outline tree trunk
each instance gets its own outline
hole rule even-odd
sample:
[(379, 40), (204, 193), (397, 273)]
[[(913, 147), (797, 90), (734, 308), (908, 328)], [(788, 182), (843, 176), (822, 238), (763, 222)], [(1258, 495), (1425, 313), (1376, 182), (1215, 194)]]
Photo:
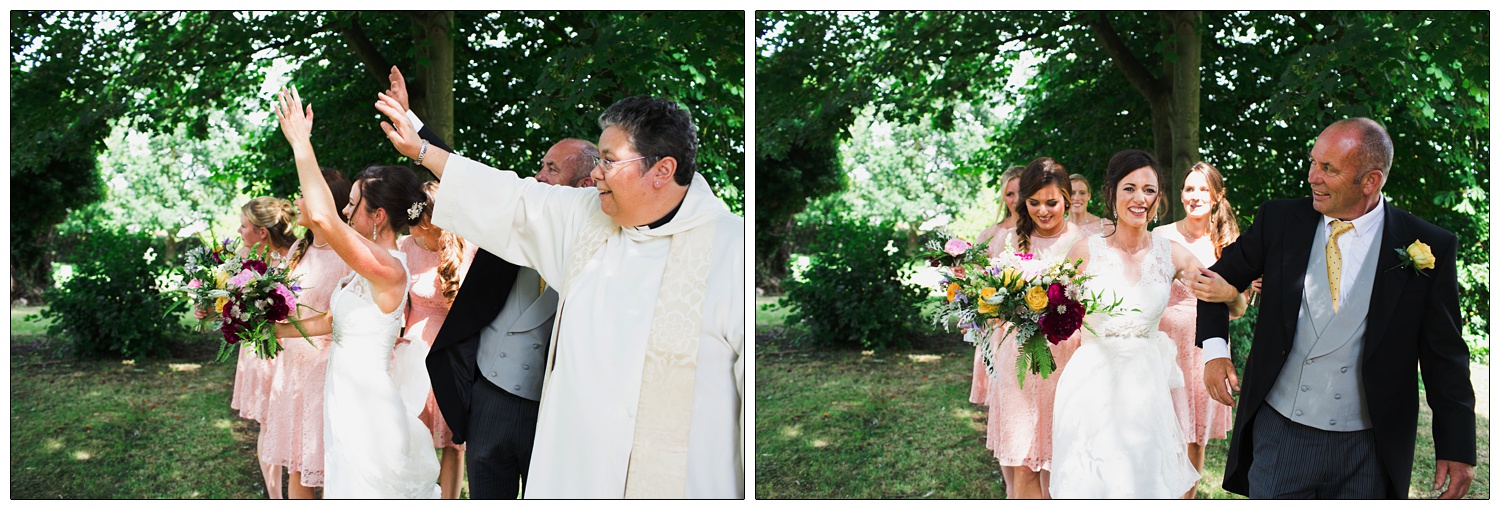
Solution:
[(454, 23), (454, 11), (425, 12), (423, 21), (419, 23), (426, 44), (418, 47), (425, 48), (428, 65), (421, 70), (424, 83), (423, 101), (425, 108), (423, 121), (437, 136), (455, 147), (454, 128), (454, 45), (452, 30)]
[(1166, 40), (1167, 53), (1176, 57), (1164, 59), (1170, 81), (1170, 114), (1171, 142), (1168, 152), (1158, 152), (1158, 156), (1166, 167), (1163, 173), (1170, 178), (1163, 189), (1164, 197), (1179, 205), (1172, 208), (1173, 213), (1167, 218), (1174, 221), (1185, 217), (1185, 212), (1180, 205), (1180, 190), (1188, 171), (1202, 159), (1199, 152), (1201, 76), (1201, 36), (1199, 29), (1202, 23), (1202, 11), (1182, 11), (1165, 13), (1171, 29)]

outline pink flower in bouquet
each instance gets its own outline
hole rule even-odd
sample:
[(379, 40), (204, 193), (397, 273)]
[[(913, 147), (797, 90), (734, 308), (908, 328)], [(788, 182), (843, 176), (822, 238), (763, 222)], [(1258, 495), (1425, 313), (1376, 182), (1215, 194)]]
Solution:
[(961, 266), (951, 266), (950, 270), (953, 276), (958, 279), (967, 279), (965, 267)]
[(258, 275), (250, 269), (245, 269), (229, 280), (229, 284), (236, 287), (239, 287), (244, 285)]
[[(1039, 323), (1040, 330), (1045, 334), (1049, 342), (1055, 345), (1067, 339), (1081, 327), (1085, 312), (1084, 308), (1080, 303), (1067, 299), (1064, 295), (1062, 303), (1056, 304), (1049, 304), (1048, 312), (1040, 318)], [(1049, 298), (1052, 294), (1049, 289)]]
[(201, 287), (203, 282), (201, 280), (194, 278), (187, 285), (187, 289), (197, 289)]
[(1033, 259), (1034, 255), (1030, 253), (1021, 253), (1016, 256), (1024, 261), (1030, 261)]
[(952, 256), (956, 257), (960, 256), (973, 246), (972, 244), (962, 239), (956, 238), (948, 240), (944, 248), (944, 252)]
[(249, 259), (242, 263), (242, 269), (255, 271), (258, 274), (265, 274), (268, 268), (267, 264), (261, 261), (253, 259)]

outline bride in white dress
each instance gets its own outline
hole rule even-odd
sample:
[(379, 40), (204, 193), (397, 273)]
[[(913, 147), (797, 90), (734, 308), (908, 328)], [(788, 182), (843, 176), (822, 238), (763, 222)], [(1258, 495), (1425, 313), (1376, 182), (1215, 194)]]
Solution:
[(1105, 204), (1117, 218), (1115, 231), (1093, 236), (1073, 247), (1067, 257), (1083, 259), (1082, 270), (1094, 277), (1085, 284), (1088, 291), (1100, 293), (1105, 300), (1122, 299), (1119, 316), (1091, 315), (1084, 320), (1094, 331), (1084, 330), (1081, 343), (1058, 382), (1054, 411), (1053, 432), (1054, 447), (1050, 485), (1052, 498), (1180, 498), (1194, 488), (1200, 476), (1188, 459), (1169, 391), (1185, 383), (1176, 361), (1175, 344), (1157, 328), (1167, 304), (1173, 278), (1187, 278), (1201, 268), (1187, 248), (1147, 231), (1147, 224), (1162, 205), (1156, 160), (1144, 151), (1128, 150), (1111, 157), (1106, 176)]
[[(430, 387), (424, 364), (425, 343), (396, 343), (403, 319), (409, 282), (404, 256), (396, 247), (396, 233), (412, 219), (415, 205), (427, 201), (414, 172), (402, 166), (370, 167), (355, 177), (347, 208), (349, 224), (342, 223), (334, 210), (333, 199), (314, 156), (309, 137), (313, 115), (311, 108), (304, 109), (295, 91), (282, 91), (276, 113), (283, 132), (292, 146), (303, 196), (300, 223), (314, 230), (317, 239), (325, 239), (353, 271), (342, 279), (331, 300), (329, 312), (302, 320), (310, 335), (333, 334), (325, 387), (316, 390), (324, 391), (325, 498), (437, 498), (439, 464), (427, 429), (418, 418)], [(278, 337), (301, 337), (294, 328), (278, 324)]]

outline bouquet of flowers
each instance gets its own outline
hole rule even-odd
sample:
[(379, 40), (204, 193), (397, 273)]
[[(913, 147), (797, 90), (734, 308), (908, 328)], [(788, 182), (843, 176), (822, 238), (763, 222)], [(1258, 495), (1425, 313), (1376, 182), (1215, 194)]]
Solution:
[(200, 319), (199, 327), (213, 327), (223, 333), (224, 343), (220, 346), (217, 361), (227, 360), (235, 345), (243, 342), (262, 359), (272, 359), (283, 349), (276, 339), (274, 323), (287, 320), (307, 339), (307, 332), (292, 312), (298, 306), (297, 295), (301, 288), (285, 269), (273, 265), (280, 257), (269, 249), (253, 250), (245, 256), (236, 255), (238, 240), (226, 238), (220, 242), (193, 249), (184, 254), (183, 270), (189, 282), (177, 290), (184, 293), (195, 309), (210, 310), (216, 314)]
[(989, 261), (986, 253), (988, 240), (974, 244), (964, 239), (948, 235), (946, 231), (940, 228), (929, 232), (925, 237), (924, 251), (919, 252), (914, 256), (927, 260), (932, 267), (945, 267), (950, 273), (965, 274), (964, 265), (984, 265)]
[(982, 346), (983, 361), (990, 376), (994, 377), (993, 356), (989, 343), (984, 341), (999, 321), (1007, 323), (1005, 337), (1015, 331), (1019, 352), (1016, 368), (1018, 382), (1023, 384), (1027, 371), (1046, 378), (1057, 368), (1048, 345), (1062, 342), (1083, 327), (1085, 315), (1094, 313), (1115, 314), (1122, 301), (1106, 303), (1096, 294), (1085, 293), (1082, 284), (1092, 277), (1077, 271), (1081, 260), (1064, 260), (1049, 264), (1026, 254), (1008, 253), (967, 268), (946, 268), (941, 284), (947, 299), (934, 318), (946, 327), (950, 319), (955, 319), (959, 326), (968, 329), (964, 340)]

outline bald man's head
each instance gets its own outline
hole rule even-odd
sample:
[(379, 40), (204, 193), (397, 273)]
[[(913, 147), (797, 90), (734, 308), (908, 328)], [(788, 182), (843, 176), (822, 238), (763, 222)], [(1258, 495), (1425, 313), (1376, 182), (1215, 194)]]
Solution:
[(568, 138), (555, 143), (542, 158), (542, 166), (536, 176), (537, 181), (548, 184), (575, 187), (592, 187), (594, 184), (590, 174), (594, 165), (594, 160), (599, 154), (597, 147), (591, 142), (574, 138)]

